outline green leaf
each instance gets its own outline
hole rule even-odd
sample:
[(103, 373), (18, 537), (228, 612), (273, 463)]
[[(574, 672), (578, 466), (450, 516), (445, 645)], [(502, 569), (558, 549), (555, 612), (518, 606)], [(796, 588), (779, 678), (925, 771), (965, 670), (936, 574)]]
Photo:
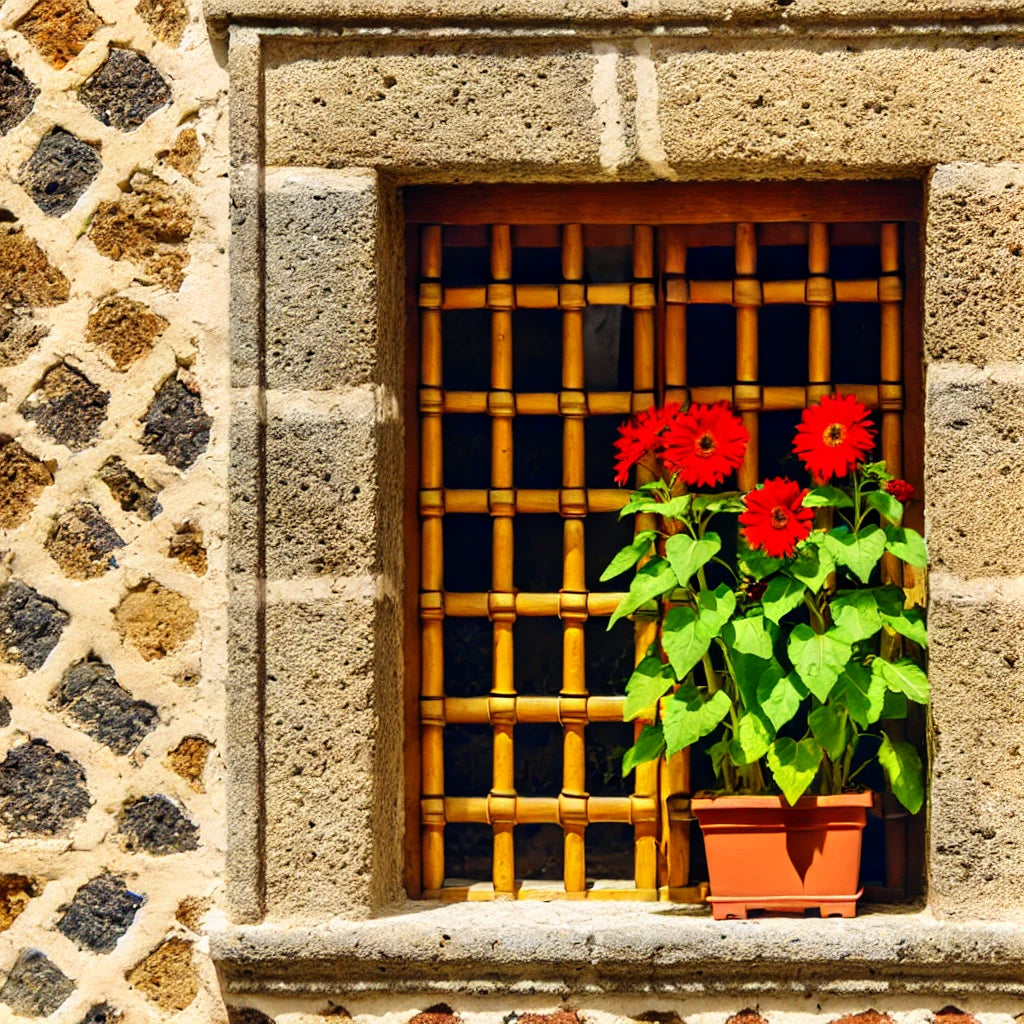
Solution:
[(634, 612), (647, 602), (673, 589), (678, 582), (668, 562), (663, 558), (656, 556), (640, 569), (631, 582), (628, 593), (619, 603), (609, 621), (607, 629), (611, 629), (618, 620)]
[(771, 722), (775, 729), (779, 730), (792, 719), (799, 709), (802, 699), (807, 693), (794, 673), (786, 673), (776, 661), (763, 673), (758, 683), (756, 693), (758, 705)]
[(628, 515), (638, 513), (653, 513), (668, 518), (681, 518), (689, 510), (692, 498), (690, 494), (679, 495), (667, 501), (663, 501), (651, 498), (649, 494), (638, 491), (631, 494), (627, 502), (619, 512), (620, 519)]
[(647, 554), (657, 534), (656, 530), (645, 530), (637, 533), (631, 544), (623, 548), (616, 554), (599, 578), (603, 582), (612, 578), (631, 568)]
[(711, 746), (708, 751), (716, 777), (721, 777), (723, 773), (723, 766), (730, 758), (729, 748), (730, 746), (730, 741), (726, 739), (722, 739)]
[(747, 712), (739, 718), (729, 749), (730, 757), (737, 766), (750, 764), (762, 757), (771, 745), (772, 737), (764, 723), (756, 714)]
[(922, 807), (924, 800), (924, 776), (922, 762), (917, 752), (911, 744), (903, 741), (893, 741), (884, 734), (877, 758), (886, 772), (891, 790), (903, 806), (912, 814), (916, 814)]
[(802, 502), (803, 506), (808, 508), (829, 507), (843, 508), (848, 507), (853, 507), (853, 501), (845, 492), (838, 488), (826, 485), (810, 490)]
[(863, 729), (878, 721), (882, 716), (887, 691), (881, 676), (873, 673), (865, 666), (855, 661), (851, 661), (842, 672), (829, 700), (842, 704), (847, 710), (854, 722)]
[(665, 694), (675, 682), (669, 666), (656, 657), (645, 657), (636, 667), (626, 684), (626, 699), (623, 711), (624, 720), (632, 720), (649, 708)]
[(873, 590), (846, 590), (837, 592), (831, 604), (835, 633), (851, 644), (870, 638), (882, 628), (882, 619), (879, 612), (876, 594)]
[(843, 528), (838, 528), (829, 532), (825, 538), (825, 547), (838, 564), (845, 566), (864, 583), (868, 583), (871, 573), (887, 546), (886, 535), (879, 527), (872, 524), (855, 533), (850, 532)]
[(789, 803), (794, 804), (810, 785), (814, 778), (821, 760), (822, 751), (815, 738), (807, 737), (798, 742), (789, 737), (779, 737), (767, 751), (767, 762), (776, 783)]
[(725, 690), (719, 690), (705, 699), (695, 686), (681, 686), (666, 704), (663, 716), (663, 724), (667, 755), (671, 756), (712, 732), (729, 713), (731, 702)]
[(879, 611), (884, 615), (899, 616), (903, 612), (906, 596), (904, 592), (900, 587), (891, 584), (880, 587), (873, 588)]
[(852, 647), (831, 630), (823, 634), (816, 634), (807, 624), (798, 624), (792, 631), (787, 648), (790, 659), (800, 678), (810, 691), (822, 702), (826, 701), (839, 675), (852, 655)]
[(835, 570), (835, 563), (831, 555), (814, 540), (804, 545), (798, 550), (795, 560), (789, 570), (795, 578), (803, 582), (812, 593), (816, 593), (820, 590), (828, 576)]
[[(880, 716), (881, 720), (897, 720), (906, 719), (908, 712), (908, 705), (906, 695), (888, 690), (884, 690), (884, 695), (882, 712)], [(884, 687), (884, 681), (879, 677), (880, 684)]]
[(742, 573), (758, 581), (775, 572), (784, 564), (784, 560), (769, 557), (762, 551), (758, 549), (751, 549), (740, 534), (738, 545), (738, 561)]
[(882, 614), (882, 620), (884, 624), (895, 632), (905, 637), (923, 648), (927, 646), (928, 641), (926, 627), (921, 612), (915, 609), (906, 609), (898, 616)]
[(738, 492), (722, 492), (713, 494), (693, 495), (693, 504), (694, 512), (741, 512), (745, 510), (742, 493)]
[(887, 470), (885, 460), (881, 460), (873, 463), (867, 463), (862, 466), (861, 470), (864, 476), (885, 483), (895, 479)]
[(926, 568), (928, 559), (924, 540), (919, 533), (907, 527), (887, 526), (885, 530), (885, 549), (901, 560), (917, 568)]
[(897, 525), (901, 522), (903, 513), (903, 506), (900, 501), (885, 491), (880, 490), (868, 492), (865, 499), (867, 504), (893, 523)]
[(645, 725), (633, 746), (626, 751), (622, 763), (622, 772), (623, 778), (638, 765), (658, 759), (666, 748), (662, 725)]
[(726, 624), (722, 631), (722, 639), (728, 649), (729, 659), (737, 679), (738, 686), (744, 705), (751, 710), (757, 707), (756, 691), (759, 680), (774, 659), (773, 651), (776, 631), (762, 615), (750, 615), (743, 618), (735, 619)]
[(666, 615), (662, 629), (662, 644), (678, 679), (684, 678), (709, 649), (711, 643), (734, 612), (736, 603), (735, 596), (723, 583), (714, 591), (701, 591), (697, 596), (698, 613), (687, 607), (674, 608)]
[(808, 715), (808, 724), (815, 738), (831, 759), (835, 761), (841, 758), (845, 751), (850, 735), (846, 714), (831, 704), (826, 704), (817, 708)]
[(787, 613), (802, 604), (806, 586), (803, 582), (786, 576), (780, 576), (770, 581), (762, 598), (762, 605), (764, 609), (765, 617), (776, 623)]
[(929, 680), (923, 670), (909, 658), (903, 658), (893, 664), (877, 656), (871, 663), (872, 672), (879, 674), (889, 690), (903, 694), (916, 703), (927, 704), (930, 696)]
[(712, 558), (721, 548), (721, 540), (717, 533), (707, 532), (703, 539), (698, 540), (685, 533), (674, 534), (666, 541), (665, 554), (681, 586), (686, 586), (692, 576)]

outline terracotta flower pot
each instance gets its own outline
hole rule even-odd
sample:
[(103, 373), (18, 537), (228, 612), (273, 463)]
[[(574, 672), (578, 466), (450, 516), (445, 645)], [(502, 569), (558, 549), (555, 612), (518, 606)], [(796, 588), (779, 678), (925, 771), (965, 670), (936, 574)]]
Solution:
[(873, 798), (872, 792), (802, 798), (793, 806), (777, 796), (724, 796), (692, 799), (692, 808), (704, 835), (710, 879), (710, 901), (715, 919), (745, 918), (749, 910), (798, 911), (817, 907), (823, 916), (854, 917), (857, 901), (863, 890), (858, 888), (862, 833)]

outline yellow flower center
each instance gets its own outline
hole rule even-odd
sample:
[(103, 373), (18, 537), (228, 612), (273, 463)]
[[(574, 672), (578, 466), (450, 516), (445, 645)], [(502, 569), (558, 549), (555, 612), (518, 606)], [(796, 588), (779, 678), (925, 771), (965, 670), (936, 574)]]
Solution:
[(847, 431), (845, 425), (838, 423), (833, 423), (828, 426), (823, 433), (823, 439), (825, 444), (830, 447), (836, 447), (843, 443), (845, 439)]

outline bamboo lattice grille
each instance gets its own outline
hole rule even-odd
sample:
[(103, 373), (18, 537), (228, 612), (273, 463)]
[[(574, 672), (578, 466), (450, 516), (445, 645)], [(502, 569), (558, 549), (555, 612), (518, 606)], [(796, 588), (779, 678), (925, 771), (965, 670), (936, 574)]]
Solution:
[[(611, 448), (594, 452), (587, 422), (616, 424), (633, 412), (667, 401), (731, 402), (752, 436), (737, 486), (753, 488), (778, 455), (760, 429), (776, 413), (792, 425), (801, 410), (835, 388), (857, 395), (878, 417), (881, 453), (893, 470), (921, 484), (916, 439), (920, 387), (917, 324), (916, 220), (919, 209), (916, 187), (889, 183), (876, 197), (869, 186), (803, 188), (804, 203), (769, 191), (757, 212), (757, 187), (722, 186), (720, 200), (694, 204), (673, 223), (651, 215), (650, 191), (602, 211), (591, 189), (565, 190), (556, 223), (545, 189), (524, 189), (409, 190), (410, 331), (418, 349), (412, 414), (420, 464), (414, 483), (419, 579), (410, 672), (418, 684), (408, 703), (408, 778), (417, 784), (408, 803), (412, 841), (406, 878), (410, 893), (441, 899), (563, 898), (703, 900), (707, 885), (691, 869), (689, 795), (692, 783), (687, 751), (664, 763), (639, 766), (631, 793), (595, 796), (588, 789), (588, 736), (596, 725), (622, 722), (623, 696), (593, 693), (587, 684), (586, 623), (610, 616), (622, 594), (593, 588), (592, 567), (615, 550), (593, 551), (595, 523), (614, 521), (628, 494), (591, 477), (595, 456), (611, 465)], [(489, 624), (491, 670), (470, 695), (446, 691), (446, 622), (463, 618)], [(515, 632), (531, 617), (560, 622), (560, 688), (555, 695), (534, 693), (516, 668)], [(517, 726), (549, 726), (561, 730), (561, 787), (544, 795), (522, 795), (516, 788)], [(532, 417), (558, 423), (561, 479), (544, 488), (518, 478), (517, 422)], [(445, 731), (456, 726), (489, 730), (492, 763), (479, 766), (479, 795), (453, 795), (445, 784)], [(515, 576), (532, 523), (546, 516), (561, 520), (560, 577), (550, 591), (521, 589)], [(516, 868), (515, 829), (554, 825), (563, 833), (561, 881), (532, 885)], [(490, 877), (458, 880), (446, 877), (445, 828), (469, 823), (491, 829)], [(632, 828), (632, 878), (596, 880), (588, 869), (588, 826), (609, 823)], [(593, 325), (603, 306), (615, 311), (620, 327), (620, 366), (614, 386), (593, 386)], [(885, 824), (885, 876), (875, 895), (901, 895), (908, 887), (906, 819), (890, 814)], [(516, 389), (520, 342), (554, 353), (558, 379), (549, 390)], [(481, 378), (470, 388), (460, 365), (454, 387), (445, 353), (451, 314), (475, 316), (458, 350), (478, 361)], [(490, 577), (476, 591), (446, 589), (446, 568), (453, 556), (486, 561), (473, 540), (490, 548)], [(800, 311), (802, 336), (784, 338), (765, 312), (775, 306)], [(852, 308), (871, 309), (860, 335), (837, 345), (842, 320)], [(656, 635), (656, 622), (638, 616), (634, 628), (635, 656), (641, 658)], [(465, 451), (446, 443), (446, 422), (477, 424)], [(721, 340), (702, 333), (701, 306), (728, 327)], [(547, 335), (521, 329), (521, 311), (543, 311)], [(460, 478), (476, 466), (475, 486), (445, 486), (452, 465)], [(707, 357), (727, 351), (731, 378), (723, 380)], [(729, 194), (745, 213), (759, 212), (753, 220), (729, 219)], [(686, 206), (687, 186), (675, 186), (668, 208)], [(856, 380), (836, 379), (839, 370), (854, 366)], [(512, 224), (487, 219), (497, 213), (516, 219)], [(606, 281), (610, 264), (626, 272)], [(582, 211), (594, 222), (574, 221)]]

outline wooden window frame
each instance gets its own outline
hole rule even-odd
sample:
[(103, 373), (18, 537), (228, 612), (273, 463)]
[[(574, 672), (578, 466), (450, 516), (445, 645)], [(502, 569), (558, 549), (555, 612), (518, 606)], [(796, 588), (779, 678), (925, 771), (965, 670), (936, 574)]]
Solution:
[[(589, 412), (622, 415), (667, 400), (732, 401), (756, 441), (759, 411), (803, 408), (831, 390), (829, 315), (835, 301), (880, 303), (882, 329), (879, 385), (848, 388), (880, 412), (882, 456), (918, 489), (908, 522), (921, 526), (923, 390), (922, 385), (920, 236), (923, 187), (916, 181), (406, 187), (408, 352), (406, 380), (407, 464), (406, 502), (405, 887), (410, 897), (452, 900), (507, 898), (625, 898), (701, 902), (706, 887), (688, 883), (688, 785), (687, 751), (665, 764), (640, 766), (633, 798), (586, 798), (577, 768), (567, 767), (562, 793), (552, 798), (518, 798), (511, 783), (514, 721), (562, 722), (567, 764), (577, 765), (587, 722), (622, 720), (615, 698), (594, 698), (568, 687), (558, 698), (518, 698), (512, 679), (497, 679), (489, 697), (445, 701), (440, 678), (421, 688), (421, 620), (426, 621), (427, 644), (438, 644), (444, 614), (486, 615), (495, 625), (495, 646), (510, 645), (516, 614), (558, 615), (564, 622), (566, 658), (586, 614), (610, 614), (618, 595), (588, 594), (580, 581), (554, 595), (515, 595), (510, 565), (490, 594), (446, 597), (440, 587), (439, 543), (420, 533), (440, 530), (447, 499), (437, 464), (421, 479), (421, 415), (439, 443), (441, 414), (474, 411), (490, 413), (496, 448), (515, 414), (548, 413), (564, 416), (567, 447), (584, 420), (572, 406), (584, 392), (581, 349), (562, 366), (569, 375), (560, 394), (514, 396), (507, 339), (490, 392), (445, 394), (440, 376), (440, 309), (487, 308), (498, 322), (516, 307), (559, 308), (569, 321), (584, 303), (621, 302), (638, 314), (634, 329), (649, 333), (648, 354), (635, 357), (633, 391), (605, 394)], [(705, 302), (736, 307), (737, 373), (732, 388), (686, 388), (685, 346), (664, 346), (666, 334), (685, 335), (686, 304)], [(583, 513), (616, 508), (614, 495), (586, 491), (570, 480), (557, 492), (515, 492), (510, 457), (485, 492), (459, 492), (457, 510), (492, 515), (496, 548), (508, 548), (515, 512), (548, 511), (579, 523), (570, 505), (583, 499)], [(444, 724), (488, 721), (495, 729), (495, 785), (489, 797), (456, 799), (421, 789), (437, 774)], [(775, 301), (810, 306), (808, 385), (767, 388), (757, 383), (758, 308)], [(514, 877), (512, 828), (527, 821), (559, 823), (566, 833), (565, 889), (523, 890)], [(587, 889), (583, 831), (595, 820), (630, 821), (636, 830), (635, 888)], [(923, 874), (923, 825), (885, 800), (886, 883), (865, 897), (884, 902), (919, 893)], [(443, 826), (453, 820), (489, 822), (496, 832), (493, 884), (444, 888)], [(582, 226), (634, 226), (634, 280), (627, 286), (583, 286)], [(476, 289), (441, 289), (441, 230), (491, 230), (491, 287)], [(828, 275), (829, 227), (856, 234), (859, 225), (880, 225), (882, 275), (877, 281), (833, 281)], [(513, 230), (523, 239), (561, 231), (563, 286), (509, 285)], [(737, 260), (732, 281), (687, 281), (684, 244), (691, 237), (718, 238), (730, 230)], [(808, 275), (804, 280), (760, 282), (756, 274), (757, 251), (765, 242), (808, 244)], [(759, 477), (755, 442), (738, 476), (741, 488), (753, 487)], [(637, 650), (646, 650), (653, 623), (636, 627)], [(420, 379), (421, 358), (435, 366), (436, 379)], [(423, 310), (437, 325), (422, 329)], [(421, 603), (421, 582), (432, 583)]]

